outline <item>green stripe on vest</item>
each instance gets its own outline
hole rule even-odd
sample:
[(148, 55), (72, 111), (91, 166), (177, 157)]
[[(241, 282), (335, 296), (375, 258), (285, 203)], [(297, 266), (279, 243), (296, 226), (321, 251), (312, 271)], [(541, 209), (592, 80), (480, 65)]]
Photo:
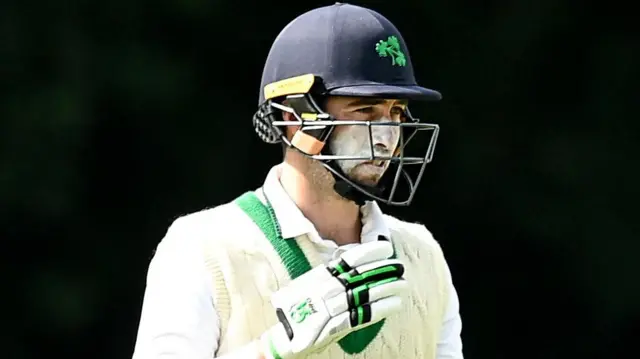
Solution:
[[(270, 242), (280, 257), (291, 278), (294, 279), (312, 269), (309, 262), (295, 240), (282, 238), (281, 231), (271, 207), (263, 204), (254, 192), (246, 192), (235, 201), (238, 206), (252, 219), (261, 230)], [(375, 338), (384, 324), (384, 320), (362, 329), (350, 333), (338, 342), (340, 346), (346, 353), (351, 354), (361, 353)]]

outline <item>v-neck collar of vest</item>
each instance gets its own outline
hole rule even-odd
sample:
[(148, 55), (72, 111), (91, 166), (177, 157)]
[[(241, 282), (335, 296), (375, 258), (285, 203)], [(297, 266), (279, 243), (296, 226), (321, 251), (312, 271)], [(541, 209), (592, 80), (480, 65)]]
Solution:
[[(281, 259), (291, 278), (294, 279), (312, 269), (309, 261), (297, 242), (301, 239), (293, 240), (284, 240), (272, 208), (268, 204), (264, 204), (257, 196), (254, 192), (247, 192), (236, 200), (237, 205), (244, 211), (261, 230), (270, 242)], [(352, 354), (362, 353), (375, 339), (384, 325), (385, 321), (384, 320), (350, 333), (337, 342), (345, 353)], [(396, 257), (395, 250), (392, 258)]]

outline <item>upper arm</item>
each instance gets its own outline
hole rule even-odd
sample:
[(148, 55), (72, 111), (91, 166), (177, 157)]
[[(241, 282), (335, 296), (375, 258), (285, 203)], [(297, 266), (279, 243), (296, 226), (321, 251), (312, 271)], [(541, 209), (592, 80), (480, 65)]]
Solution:
[(437, 347), (437, 359), (463, 359), (461, 334), (462, 324), (460, 313), (459, 299), (452, 278), (450, 270), (445, 260), (445, 282), (447, 293), (447, 298), (440, 335)]
[(212, 301), (211, 280), (205, 266), (201, 247), (196, 233), (176, 229), (174, 224), (158, 247), (149, 267), (134, 355), (134, 359), (169, 358), (211, 358), (216, 348), (219, 335), (218, 320)]
[(443, 288), (445, 293), (444, 297), (442, 323), (439, 338), (437, 345), (437, 359), (463, 359), (461, 334), (462, 326), (459, 298), (456, 291), (450, 270), (443, 251), (440, 245), (435, 239), (430, 231), (423, 225), (416, 225), (415, 230), (419, 233), (418, 237), (424, 239), (431, 248), (436, 259), (436, 266), (441, 274)]

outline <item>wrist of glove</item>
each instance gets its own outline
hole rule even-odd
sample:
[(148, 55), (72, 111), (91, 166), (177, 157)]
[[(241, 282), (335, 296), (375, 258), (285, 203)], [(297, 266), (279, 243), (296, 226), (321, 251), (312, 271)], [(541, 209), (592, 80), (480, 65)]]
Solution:
[(265, 332), (260, 339), (262, 351), (268, 359), (294, 359), (321, 349), (354, 331), (375, 323), (399, 311), (402, 307), (402, 298), (408, 290), (408, 285), (402, 277), (405, 269), (399, 260), (389, 259), (393, 253), (392, 243), (386, 241), (379, 241), (360, 245), (342, 254), (340, 258), (325, 265), (318, 266), (294, 280), (287, 286), (273, 294), (271, 301), (280, 322)]

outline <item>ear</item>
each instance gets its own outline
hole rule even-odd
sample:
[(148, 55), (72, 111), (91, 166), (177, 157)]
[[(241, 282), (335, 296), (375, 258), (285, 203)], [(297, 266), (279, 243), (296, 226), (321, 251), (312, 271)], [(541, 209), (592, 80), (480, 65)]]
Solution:
[(288, 112), (282, 111), (282, 116), (284, 121), (294, 121), (295, 119), (294, 115)]
[[(299, 129), (299, 126), (286, 126), (285, 132), (288, 139), (291, 140), (296, 131)], [(282, 116), (284, 121), (296, 121), (296, 119), (294, 115), (288, 112), (282, 111)]]

